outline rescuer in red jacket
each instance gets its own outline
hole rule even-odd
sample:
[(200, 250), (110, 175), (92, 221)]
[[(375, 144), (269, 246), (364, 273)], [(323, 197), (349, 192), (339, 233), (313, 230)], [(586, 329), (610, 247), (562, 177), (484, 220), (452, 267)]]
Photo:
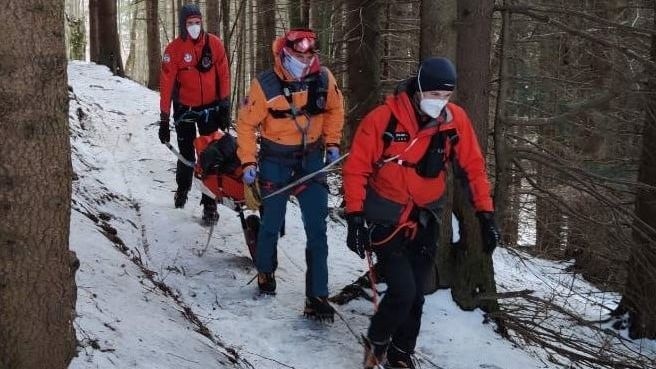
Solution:
[(383, 364), (396, 368), (415, 368), (412, 357), (419, 331), (424, 300), (422, 286), (436, 253), (440, 212), (446, 184), (445, 164), (451, 160), (465, 175), (472, 202), (480, 221), (486, 251), (492, 253), (500, 237), (493, 218), (493, 204), (483, 156), (470, 120), (462, 108), (448, 101), (456, 84), (456, 70), (447, 58), (429, 58), (421, 63), (417, 75), (401, 84), (394, 95), (387, 98), (385, 103), (373, 109), (361, 122), (353, 139), (350, 154), (343, 168), (343, 178), (348, 226), (347, 245), (363, 259), (367, 249), (375, 252), (387, 284), (387, 291), (371, 321), (366, 340), (364, 368), (373, 368)]
[[(163, 54), (160, 78), (160, 121), (159, 138), (162, 143), (170, 142), (170, 133), (169, 124), (171, 103), (173, 103), (173, 115), (180, 153), (189, 161), (195, 161), (193, 142), (196, 137), (196, 126), (200, 135), (210, 135), (218, 129), (228, 130), (230, 121), (230, 105), (229, 101), (230, 83), (230, 70), (225, 50), (222, 42), (217, 36), (205, 32), (202, 27), (202, 15), (197, 4), (186, 4), (181, 8), (179, 16), (180, 35), (167, 46)], [(177, 190), (174, 197), (175, 208), (182, 208), (185, 204), (192, 181), (193, 169), (182, 162), (178, 161), (176, 174)], [(215, 201), (204, 195), (201, 201), (204, 206), (203, 219), (205, 224), (217, 223), (218, 217)]]

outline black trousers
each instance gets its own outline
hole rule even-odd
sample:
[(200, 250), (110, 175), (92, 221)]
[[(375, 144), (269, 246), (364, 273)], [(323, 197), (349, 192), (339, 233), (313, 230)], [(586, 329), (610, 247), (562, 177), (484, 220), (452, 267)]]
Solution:
[[(218, 120), (218, 113), (214, 110), (210, 110), (206, 113), (202, 112), (206, 109), (216, 106), (216, 104), (195, 108), (189, 113), (189, 109), (185, 109), (174, 103), (173, 107), (174, 111), (173, 118), (176, 123), (175, 126), (179, 151), (182, 156), (189, 161), (195, 162), (195, 151), (193, 143), (197, 135), (197, 128), (200, 135), (208, 135), (218, 130), (219, 125)], [(192, 185), (193, 173), (193, 169), (179, 160), (178, 159), (176, 170), (176, 182), (178, 187), (178, 191), (189, 191)], [(214, 203), (211, 198), (203, 194), (201, 202), (202, 204)]]
[[(439, 228), (437, 218), (431, 215), (427, 222), (419, 225), (414, 240), (402, 230), (388, 242), (374, 248), (386, 283), (387, 289), (377, 311), (371, 319), (371, 323), (368, 332), (368, 338), (374, 342), (387, 342), (391, 337), (391, 342), (400, 349), (406, 352), (413, 353), (421, 324), (421, 320), (424, 301), (423, 288), (428, 272), (433, 265), (436, 252)], [(371, 237), (373, 242), (385, 239), (394, 231), (395, 227), (389, 227), (374, 225), (371, 230)]]

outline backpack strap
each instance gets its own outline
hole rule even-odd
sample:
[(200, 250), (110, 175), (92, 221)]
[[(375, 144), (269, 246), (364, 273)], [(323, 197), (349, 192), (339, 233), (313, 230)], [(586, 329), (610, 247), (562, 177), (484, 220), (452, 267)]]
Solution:
[(385, 130), (382, 135), (383, 144), (383, 148), (381, 156), (375, 163), (375, 167), (380, 168), (384, 163), (385, 155), (385, 151), (388, 149), (395, 137), (396, 128), (398, 124), (398, 120), (390, 110), (390, 117), (387, 124)]
[(257, 78), (263, 91), (265, 98), (269, 101), (277, 96), (282, 94), (282, 86), (280, 80), (272, 68), (260, 73)]
[[(273, 69), (269, 69), (259, 74), (257, 78), (264, 93), (266, 100), (269, 101), (281, 95), (286, 99), (291, 109), (280, 110), (276, 110), (269, 108), (269, 112), (274, 119), (280, 119), (302, 115), (306, 114), (311, 116), (325, 112), (328, 88), (328, 70), (323, 66), (318, 74), (308, 78), (307, 85), (303, 82), (294, 82), (288, 83), (281, 80)], [(298, 108), (294, 106), (293, 102), (292, 93), (304, 88), (303, 86), (307, 86), (307, 102), (305, 106)]]

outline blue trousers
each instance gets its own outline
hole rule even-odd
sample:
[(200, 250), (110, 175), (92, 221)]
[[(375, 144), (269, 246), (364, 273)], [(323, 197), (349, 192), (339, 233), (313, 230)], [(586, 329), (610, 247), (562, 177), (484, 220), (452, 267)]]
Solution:
[[(302, 214), (302, 219), (307, 239), (305, 252), (307, 268), (306, 275), (306, 297), (328, 296), (328, 274), (327, 263), (328, 249), (326, 232), (327, 202), (328, 191), (325, 182), (325, 175), (319, 175), (296, 188), (263, 200), (263, 209), (257, 244), (256, 266), (259, 272), (269, 273), (275, 271), (277, 264), (277, 244), (279, 233), (285, 217), (286, 207), (290, 194), (294, 193), (299, 202)], [(259, 167), (259, 177), (261, 193), (263, 197), (298, 178), (321, 168), (324, 164), (322, 150), (315, 150), (306, 155), (305, 159), (292, 163), (265, 157), (260, 160)]]

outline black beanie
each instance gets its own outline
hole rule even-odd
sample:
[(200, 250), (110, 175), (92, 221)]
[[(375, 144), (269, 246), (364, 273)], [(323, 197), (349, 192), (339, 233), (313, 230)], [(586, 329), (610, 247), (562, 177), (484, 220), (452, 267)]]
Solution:
[(419, 69), (417, 79), (421, 91), (433, 91), (437, 90), (448, 91), (453, 91), (456, 85), (457, 76), (455, 67), (449, 59), (445, 58), (431, 57), (421, 62)]
[(183, 6), (180, 10), (179, 15), (179, 32), (182, 38), (186, 39), (187, 35), (186, 22), (189, 17), (193, 16), (202, 17), (201, 11), (198, 5), (193, 3), (188, 3)]

